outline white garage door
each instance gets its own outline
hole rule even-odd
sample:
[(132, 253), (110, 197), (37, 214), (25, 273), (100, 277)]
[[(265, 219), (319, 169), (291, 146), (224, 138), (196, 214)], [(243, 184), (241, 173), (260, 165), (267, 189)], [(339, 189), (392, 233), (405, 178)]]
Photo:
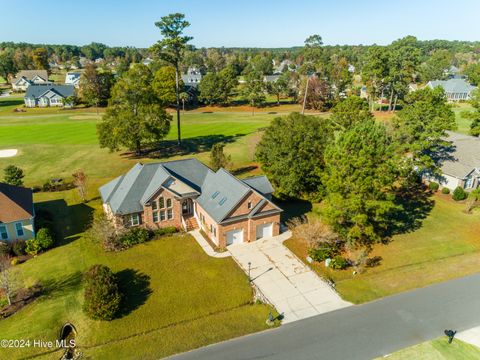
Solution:
[(266, 237), (272, 237), (273, 231), (273, 223), (267, 223), (265, 224), (257, 225), (256, 230), (256, 239), (258, 239)]
[(233, 230), (229, 231), (226, 233), (227, 241), (227, 246), (233, 244), (243, 243), (243, 229), (239, 229), (237, 230)]

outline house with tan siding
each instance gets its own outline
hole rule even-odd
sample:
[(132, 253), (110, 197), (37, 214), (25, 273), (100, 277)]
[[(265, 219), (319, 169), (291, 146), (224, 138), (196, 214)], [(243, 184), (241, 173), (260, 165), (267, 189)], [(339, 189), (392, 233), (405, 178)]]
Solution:
[(15, 186), (3, 183), (0, 183), (0, 241), (5, 241), (10, 242), (16, 240), (27, 240), (35, 237), (34, 222), (34, 211), (32, 190), (27, 188)]
[(260, 238), (271, 237), (279, 234), (281, 209), (270, 200), (274, 190), (265, 176), (258, 176), (240, 180), (223, 168), (215, 172), (196, 159), (185, 159), (161, 163), (137, 164), (125, 174), (111, 181), (100, 188), (104, 211), (117, 228), (141, 226), (151, 229), (173, 226), (188, 231), (200, 227), (218, 247), (223, 248), (231, 244), (254, 241)]

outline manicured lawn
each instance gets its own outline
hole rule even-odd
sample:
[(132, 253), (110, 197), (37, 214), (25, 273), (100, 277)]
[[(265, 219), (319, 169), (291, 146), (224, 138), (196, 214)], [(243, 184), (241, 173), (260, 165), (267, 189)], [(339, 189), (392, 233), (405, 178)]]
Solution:
[[(58, 114), (19, 116), (14, 115), (0, 116), (0, 149), (11, 148), (19, 148), (19, 154), (12, 158), (0, 158), (0, 170), (12, 163), (21, 167), (26, 173), (25, 184), (31, 186), (40, 185), (49, 179), (55, 177), (68, 178), (75, 169), (83, 169), (91, 179), (94, 185), (98, 185), (124, 172), (138, 161), (147, 162), (194, 156), (207, 163), (210, 149), (214, 143), (222, 141), (227, 144), (225, 151), (232, 156), (233, 168), (245, 168), (252, 163), (255, 145), (260, 138), (258, 130), (266, 127), (277, 114), (264, 113), (253, 116), (247, 113), (237, 113), (227, 112), (209, 113), (193, 112), (184, 114), (182, 118), (182, 135), (186, 149), (181, 152), (176, 151), (172, 152), (164, 149), (150, 157), (133, 158), (123, 152), (111, 153), (106, 149), (99, 149), (96, 133), (96, 125), (101, 118), (94, 114), (58, 110)], [(173, 121), (167, 140), (176, 139), (176, 122)], [(164, 147), (174, 147), (175, 141), (163, 142)], [(253, 174), (256, 168), (252, 166)]]
[[(438, 194), (433, 197), (434, 205), (427, 218), (420, 223), (418, 229), (399, 235), (395, 235), (389, 245), (377, 245), (370, 257), (381, 257), (380, 265), (368, 269), (362, 274), (352, 275), (352, 269), (337, 271), (326, 268), (321, 264), (316, 263), (311, 266), (321, 275), (334, 280), (338, 291), (344, 299), (356, 303), (360, 303), (438, 282), (477, 272), (480, 253), (480, 213), (464, 214), (465, 204), (453, 202), (449, 195)], [(307, 250), (306, 245), (296, 239), (289, 239), (284, 244), (305, 261)]]
[[(252, 292), (245, 275), (231, 258), (219, 259), (208, 257), (191, 236), (181, 235), (154, 240), (119, 253), (105, 253), (100, 245), (82, 236), (82, 231), (94, 211), (100, 211), (100, 202), (96, 200), (86, 204), (78, 203), (73, 190), (64, 193), (36, 194), (37, 208), (47, 208), (55, 214), (58, 229), (63, 231), (63, 238), (57, 247), (16, 267), (19, 280), (27, 285), (41, 282), (45, 288), (45, 294), (13, 316), (0, 322), (0, 331), (2, 338), (55, 340), (62, 325), (68, 321), (72, 322), (78, 331), (77, 344), (86, 357), (98, 359), (127, 359), (131, 358), (154, 359), (244, 334), (266, 329), (265, 321), (270, 310), (269, 306), (252, 304)], [(125, 301), (119, 318), (109, 322), (89, 320), (82, 311), (83, 294), (81, 280), (82, 273), (90, 266), (98, 263), (105, 264), (118, 274), (121, 288), (125, 291)], [(0, 350), (0, 358), (9, 359), (24, 357), (46, 352), (46, 349), (32, 348)], [(52, 357), (59, 358), (58, 352)]]
[[(450, 345), (445, 337), (439, 339), (437, 339), (404, 349), (389, 355), (386, 358), (390, 360), (410, 360), (414, 359), (423, 360), (451, 360), (455, 359), (468, 360), (475, 360), (480, 358), (480, 349), (472, 345), (468, 344), (456, 339)], [(384, 357), (376, 359), (378, 360), (384, 359)]]
[(471, 111), (474, 109), (473, 108), (470, 104), (466, 103), (459, 103), (461, 104), (457, 104), (457, 106), (453, 108), (454, 113), (455, 113), (457, 125), (458, 129), (455, 131), (465, 134), (469, 134), (471, 119), (467, 119), (462, 116), (460, 112), (467, 111)]

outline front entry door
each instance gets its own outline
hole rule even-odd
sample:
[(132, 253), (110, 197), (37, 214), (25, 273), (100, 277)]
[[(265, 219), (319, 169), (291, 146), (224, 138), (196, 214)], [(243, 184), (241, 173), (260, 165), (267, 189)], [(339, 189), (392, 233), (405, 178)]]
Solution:
[(184, 199), (182, 203), (182, 214), (184, 215), (188, 215), (192, 214), (193, 204), (191, 199)]

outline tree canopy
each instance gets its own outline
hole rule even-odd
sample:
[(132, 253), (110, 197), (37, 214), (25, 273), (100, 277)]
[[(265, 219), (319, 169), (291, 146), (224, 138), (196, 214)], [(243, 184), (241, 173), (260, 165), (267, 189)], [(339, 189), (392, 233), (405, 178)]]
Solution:
[(419, 170), (427, 173), (436, 174), (441, 163), (444, 158), (445, 148), (448, 144), (445, 140), (447, 130), (454, 130), (456, 127), (455, 116), (442, 88), (438, 87), (434, 89), (426, 88), (410, 93), (405, 99), (405, 104), (403, 108), (393, 120), (396, 135), (403, 152), (410, 155), (409, 158), (413, 161), (413, 165)]
[(320, 199), (324, 194), (324, 188), (321, 177), (324, 167), (324, 153), (326, 146), (333, 141), (333, 129), (327, 119), (320, 118), (313, 116), (305, 116), (298, 113), (293, 113), (285, 117), (275, 118), (265, 132), (256, 149), (256, 158), (261, 164), (262, 168), (274, 185), (278, 194), (284, 197), (293, 197), (315, 199)]
[(327, 195), (325, 203), (324, 214), (326, 220), (339, 235), (351, 246), (369, 249), (374, 243), (381, 241), (387, 229), (391, 212), (397, 209), (394, 199), (394, 188), (397, 177), (397, 159), (395, 155), (394, 142), (388, 134), (383, 124), (376, 123), (374, 119), (365, 119), (345, 131), (340, 133), (334, 144), (329, 145), (325, 153), (325, 169), (322, 175)]
[(153, 75), (146, 65), (137, 64), (125, 73), (113, 87), (111, 100), (101, 123), (96, 125), (101, 147), (106, 147), (113, 151), (123, 146), (139, 154), (144, 147), (157, 145), (169, 131), (171, 118), (151, 87)]

